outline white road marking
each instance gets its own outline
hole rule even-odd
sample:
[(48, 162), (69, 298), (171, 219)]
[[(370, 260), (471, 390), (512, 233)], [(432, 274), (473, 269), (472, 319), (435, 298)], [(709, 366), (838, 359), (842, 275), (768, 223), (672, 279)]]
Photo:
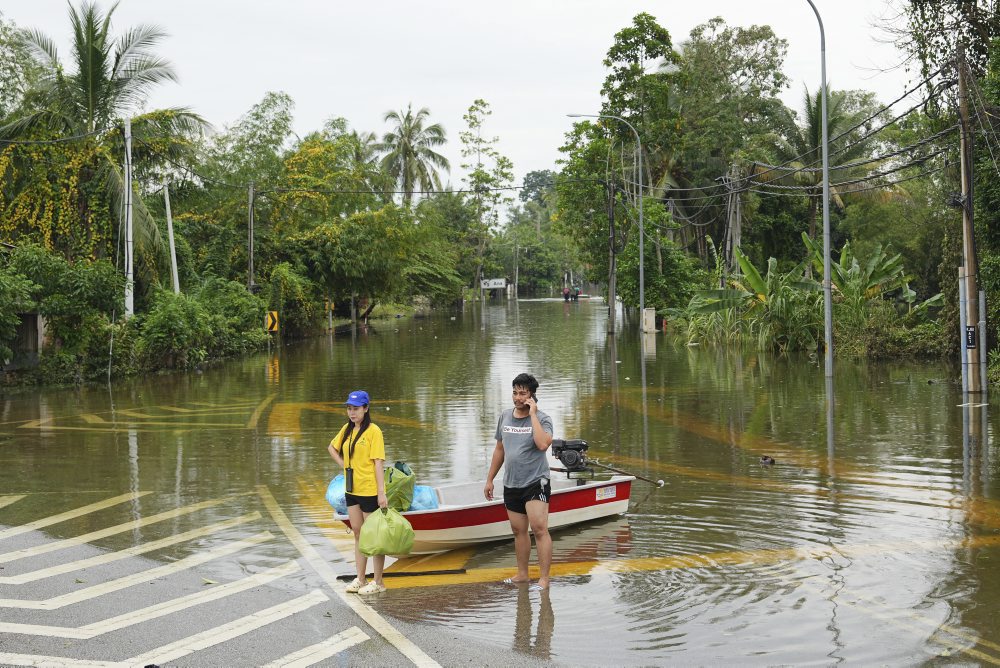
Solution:
[(67, 573), (117, 561), (215, 533), (242, 524), (260, 519), (260, 513), (255, 511), (242, 516), (177, 534), (165, 538), (147, 542), (122, 550), (110, 552), (79, 560), (60, 564), (13, 576), (0, 576), (0, 584), (20, 585)]
[(135, 500), (152, 492), (146, 491), (125, 494), (92, 504), (25, 524), (0, 531), (0, 540), (75, 518), (125, 502)]
[(351, 627), (327, 640), (308, 647), (263, 666), (262, 668), (306, 668), (335, 655), (344, 650), (369, 639), (368, 635), (356, 627)]
[(154, 664), (163, 664), (226, 641), (285, 618), (329, 599), (322, 591), (314, 590), (309, 594), (241, 618), (235, 621), (177, 641), (124, 661), (106, 661), (84, 660), (61, 657), (4, 653), (0, 653), (0, 663), (7, 665), (72, 668), (124, 668)]
[[(163, 521), (175, 518), (223, 503), (233, 497), (210, 500), (190, 505), (128, 522), (74, 537), (50, 542), (37, 546), (0, 554), (0, 563), (6, 563), (51, 552), (115, 535)], [(4, 504), (0, 498), (0, 508)]]
[(9, 608), (52, 610), (93, 598), (167, 575), (185, 570), (222, 556), (226, 556), (271, 540), (273, 535), (266, 531), (249, 538), (215, 547), (209, 550), (195, 554), (172, 563), (157, 567), (138, 573), (45, 600), (0, 599), (0, 607)]
[(45, 668), (121, 668), (122, 664), (116, 662), (89, 660), (82, 660), (62, 657), (18, 654), (14, 653), (0, 653), (0, 664), (18, 666), (31, 666)]
[(257, 491), (272, 517), (290, 541), (326, 583), (340, 598), (380, 635), (417, 666), (429, 668), (433, 667), (440, 668), (439, 664), (435, 661), (414, 643), (403, 635), (357, 596), (345, 594), (344, 585), (336, 580), (336, 574), (327, 562), (305, 539), (286, 516), (266, 486), (258, 484)]
[(329, 599), (321, 590), (314, 590), (308, 594), (284, 603), (262, 610), (229, 623), (177, 641), (132, 658), (127, 663), (133, 666), (142, 666), (150, 664), (163, 664), (175, 661), (179, 658), (226, 641), (275, 622), (307, 609)]
[(49, 626), (15, 623), (0, 623), (0, 633), (6, 633), (68, 638), (87, 639), (181, 611), (191, 607), (216, 600), (263, 585), (300, 570), (300, 566), (294, 560), (285, 564), (242, 579), (199, 591), (191, 594), (77, 628)]
[(0, 508), (13, 504), (25, 497), (25, 495), (11, 495), (9, 496), (4, 496), (0, 497)]

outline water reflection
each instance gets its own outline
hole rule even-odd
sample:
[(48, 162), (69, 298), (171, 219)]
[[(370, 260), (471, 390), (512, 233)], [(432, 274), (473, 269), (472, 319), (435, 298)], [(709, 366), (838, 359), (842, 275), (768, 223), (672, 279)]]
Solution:
[[(295, 524), (337, 568), (350, 568), (331, 545), (337, 535), (321, 492), (336, 471), (324, 448), (343, 420), (343, 392), (362, 386), (374, 396), (373, 415), (384, 431), (390, 460), (407, 460), (421, 483), (483, 479), (498, 413), (509, 404), (510, 380), (523, 370), (540, 378), (539, 400), (561, 436), (585, 438), (602, 461), (667, 484), (662, 490), (636, 481), (627, 518), (555, 533), (554, 580), (547, 604), (499, 584), (514, 566), (511, 545), (501, 544), (446, 557), (466, 573), (439, 579), (398, 578), (376, 605), (388, 617), (429, 625), (537, 660), (573, 664), (739, 664), (1000, 662), (1000, 623), (995, 619), (1000, 593), (994, 565), (1000, 557), (1000, 512), (994, 420), (987, 407), (965, 407), (947, 369), (934, 364), (856, 364), (841, 359), (829, 383), (815, 360), (675, 344), (658, 333), (643, 341), (631, 322), (609, 337), (603, 302), (487, 301), (460, 313), (376, 323), (351, 335), (306, 341), (193, 374), (140, 379), (104, 388), (5, 395), (0, 400), (0, 522), (9, 527), (134, 491), (128, 502), (42, 528), (48, 537), (66, 538), (201, 503), (216, 504), (103, 539), (100, 549), (119, 549), (259, 512), (249, 494), (260, 484), (270, 490)], [(248, 519), (161, 555), (172, 561), (267, 529)], [(272, 551), (251, 551), (216, 567), (222, 576), (296, 557), (293, 547), (280, 543)], [(760, 466), (762, 454), (776, 458), (774, 466)]]
[[(529, 592), (528, 587), (519, 587), (517, 598), (517, 607), (513, 646), (515, 650), (546, 660), (551, 659), (551, 645), (555, 622), (555, 617), (551, 603), (549, 590), (543, 590), (539, 592)], [(534, 612), (536, 607), (538, 611), (538, 622), (534, 632), (532, 628)]]

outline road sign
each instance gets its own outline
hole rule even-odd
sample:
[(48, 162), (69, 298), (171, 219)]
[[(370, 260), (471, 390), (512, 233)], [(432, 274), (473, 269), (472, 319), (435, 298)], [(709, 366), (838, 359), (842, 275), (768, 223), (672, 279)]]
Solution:
[(501, 289), (506, 288), (507, 284), (507, 280), (504, 278), (499, 278), (495, 279), (485, 279), (481, 280), (481, 289)]
[(268, 311), (265, 324), (267, 332), (277, 332), (279, 328), (279, 320), (277, 311)]

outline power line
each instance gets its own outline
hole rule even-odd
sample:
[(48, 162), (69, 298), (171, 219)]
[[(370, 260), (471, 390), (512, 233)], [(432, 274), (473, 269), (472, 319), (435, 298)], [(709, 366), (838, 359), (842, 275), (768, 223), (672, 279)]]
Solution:
[[(900, 96), (892, 102), (882, 107), (871, 115), (843, 131), (834, 137), (828, 140), (828, 144), (836, 141), (876, 118), (882, 113), (918, 90), (945, 69), (943, 66), (919, 83), (907, 90)], [(880, 127), (864, 135), (855, 142), (835, 151), (832, 155), (836, 155), (854, 146), (858, 145), (866, 139), (889, 126), (908, 114), (926, 104), (930, 98), (928, 98), (910, 108)], [(769, 169), (754, 176), (766, 174), (770, 171), (792, 163), (804, 157), (816, 149), (803, 152), (777, 166), (768, 165)], [(821, 156), (810, 162), (806, 166), (814, 165), (821, 161)]]
[(77, 141), (98, 135), (103, 134), (105, 130), (95, 130), (87, 133), (49, 140), (16, 140), (0, 139), (0, 144), (13, 145), (43, 145), (56, 144)]

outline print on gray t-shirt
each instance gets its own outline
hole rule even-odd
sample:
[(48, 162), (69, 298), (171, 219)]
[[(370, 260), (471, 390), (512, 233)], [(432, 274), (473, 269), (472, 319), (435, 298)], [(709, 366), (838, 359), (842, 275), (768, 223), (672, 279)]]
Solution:
[[(502, 442), (504, 450), (504, 464), (505, 472), (503, 481), (504, 487), (527, 487), (542, 478), (549, 478), (550, 468), (546, 456), (546, 451), (539, 450), (534, 444), (531, 417), (518, 418), (513, 416), (514, 409), (506, 409), (502, 414), (498, 422), (495, 438)], [(551, 418), (541, 411), (537, 411), (537, 416), (544, 431), (551, 435), (553, 431)]]

